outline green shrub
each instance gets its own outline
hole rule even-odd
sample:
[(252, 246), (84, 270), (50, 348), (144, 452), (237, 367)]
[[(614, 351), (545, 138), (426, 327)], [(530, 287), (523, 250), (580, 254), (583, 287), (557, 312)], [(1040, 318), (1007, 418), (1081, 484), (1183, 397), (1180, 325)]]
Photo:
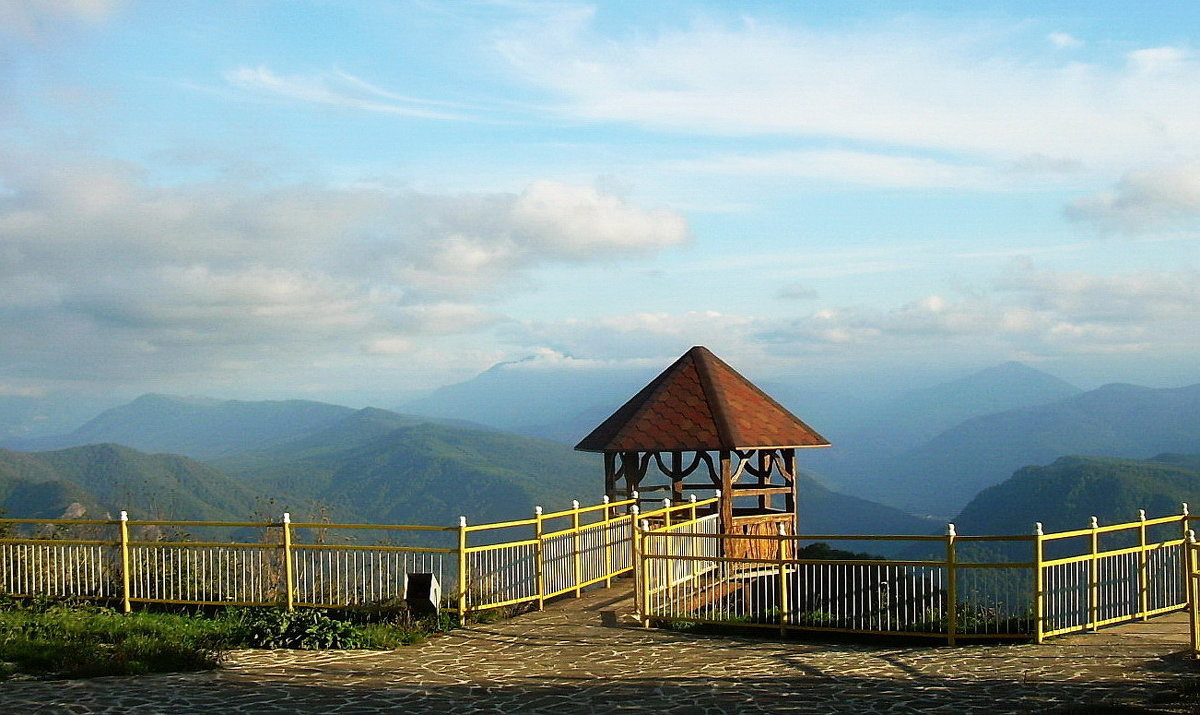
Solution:
[(357, 627), (346, 621), (333, 618), (323, 609), (307, 609), (288, 611), (272, 608), (240, 608), (230, 610), (225, 617), (231, 622), (234, 639), (240, 645), (263, 648), (334, 649), (351, 649), (363, 647), (363, 638)]

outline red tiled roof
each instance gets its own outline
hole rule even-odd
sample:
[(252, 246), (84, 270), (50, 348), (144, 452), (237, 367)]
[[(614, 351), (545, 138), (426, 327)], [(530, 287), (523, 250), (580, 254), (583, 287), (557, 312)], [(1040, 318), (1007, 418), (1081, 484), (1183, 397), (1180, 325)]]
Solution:
[(704, 347), (696, 346), (688, 351), (576, 445), (576, 450), (598, 452), (621, 451), (695, 451), (792, 447), (826, 447), (829, 442)]

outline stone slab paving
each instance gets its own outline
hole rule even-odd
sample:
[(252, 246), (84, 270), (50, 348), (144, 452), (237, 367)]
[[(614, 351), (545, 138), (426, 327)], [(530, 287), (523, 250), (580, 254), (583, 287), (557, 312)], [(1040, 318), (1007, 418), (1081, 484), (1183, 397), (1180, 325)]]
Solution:
[(554, 604), (546, 610), (490, 625), (479, 625), (392, 652), (236, 651), (221, 670), (187, 674), (0, 683), (0, 711), (18, 713), (274, 713), (311, 712), (366, 713), (596, 713), (619, 712), (694, 713), (1075, 713), (1192, 712), (1187, 705), (1156, 704), (1154, 699), (1181, 682), (1200, 678), (1200, 670), (1187, 654), (1187, 619), (1180, 613), (1092, 634), (1066, 637), (1044, 644), (971, 645), (957, 648), (915, 644), (842, 643), (721, 636), (638, 628), (632, 621), (628, 590), (612, 588)]

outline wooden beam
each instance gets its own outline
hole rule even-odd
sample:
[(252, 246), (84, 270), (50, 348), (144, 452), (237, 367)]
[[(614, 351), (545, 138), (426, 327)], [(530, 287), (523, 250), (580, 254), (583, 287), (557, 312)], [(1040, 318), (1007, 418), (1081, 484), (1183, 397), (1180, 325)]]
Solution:
[(732, 533), (733, 525), (733, 480), (731, 460), (731, 454), (729, 450), (721, 450), (719, 457), (719, 467), (721, 483), (721, 498), (720, 502), (721, 524), (722, 533)]
[(787, 486), (735, 486), (732, 491), (732, 496), (739, 497), (760, 497), (759, 506), (760, 509), (767, 509), (772, 507), (765, 505), (764, 501), (766, 497), (777, 494), (787, 494), (791, 493), (791, 488)]

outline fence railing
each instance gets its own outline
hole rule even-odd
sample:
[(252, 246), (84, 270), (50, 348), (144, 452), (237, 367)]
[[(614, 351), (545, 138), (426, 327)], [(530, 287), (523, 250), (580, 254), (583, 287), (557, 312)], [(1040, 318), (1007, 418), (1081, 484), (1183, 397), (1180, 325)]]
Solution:
[(1187, 591), (1189, 606), (1189, 620), (1192, 652), (1194, 656), (1200, 658), (1200, 545), (1197, 541), (1194, 531), (1189, 530), (1187, 542), (1184, 547), (1186, 563)]
[[(21, 597), (41, 596), (119, 601), (127, 613), (137, 603), (306, 607), (339, 607), (402, 602), (406, 597), (407, 577), (414, 573), (432, 574), (447, 590), (447, 609), (460, 614), (521, 603), (543, 604), (546, 599), (608, 581), (632, 569), (630, 500), (604, 503), (544, 514), (539, 506), (531, 519), (469, 526), (464, 516), (456, 526), (343, 524), (292, 522), (286, 512), (280, 522), (134, 521), (123, 512), (118, 520), (40, 519), (0, 519), (0, 594)], [(225, 538), (196, 539), (195, 531), (226, 533)], [(355, 533), (373, 536), (377, 543), (355, 543)], [(229, 533), (256, 534), (256, 539), (234, 539)]]
[[(706, 516), (666, 523), (641, 520), (634, 541), (638, 577), (637, 610), (642, 623), (661, 622), (708, 623), (789, 631), (818, 631), (934, 637), (953, 643), (960, 638), (1026, 638), (1036, 640), (1179, 610), (1188, 604), (1184, 538), (1190, 519), (1184, 504), (1183, 514), (1148, 520), (1142, 511), (1137, 521), (1103, 527), (1093, 521), (1087, 529), (1044, 535), (1040, 523), (1030, 536), (960, 536), (950, 524), (944, 536), (824, 535), (729, 535), (716, 533), (714, 517)], [(868, 543), (886, 541), (901, 558), (808, 559), (795, 556), (805, 542)], [(763, 541), (768, 545), (754, 553), (775, 555), (763, 558), (732, 557), (723, 545), (731, 539)]]
[[(1094, 520), (1086, 529), (1014, 536), (958, 535), (951, 524), (944, 536), (721, 534), (714, 499), (663, 504), (661, 508), (639, 511), (637, 498), (573, 508), (508, 522), (469, 525), (464, 517), (457, 526), (340, 524), (290, 521), (240, 522), (117, 520), (0, 519), (0, 594), (118, 601), (127, 612), (140, 603), (330, 607), (397, 603), (405, 598), (409, 574), (432, 574), (446, 590), (445, 608), (460, 614), (517, 604), (535, 604), (637, 571), (635, 601), (640, 621), (711, 623), (792, 631), (807, 630), (945, 638), (1045, 638), (1179, 610), (1192, 601), (1194, 630), (1200, 631), (1200, 548), (1186, 539), (1192, 518), (1185, 507), (1180, 515), (1101, 526)], [(800, 558), (802, 544), (813, 543), (854, 544), (887, 542), (898, 558)], [(725, 546), (729, 539), (763, 541), (767, 547), (750, 550), (759, 558), (733, 557)]]

